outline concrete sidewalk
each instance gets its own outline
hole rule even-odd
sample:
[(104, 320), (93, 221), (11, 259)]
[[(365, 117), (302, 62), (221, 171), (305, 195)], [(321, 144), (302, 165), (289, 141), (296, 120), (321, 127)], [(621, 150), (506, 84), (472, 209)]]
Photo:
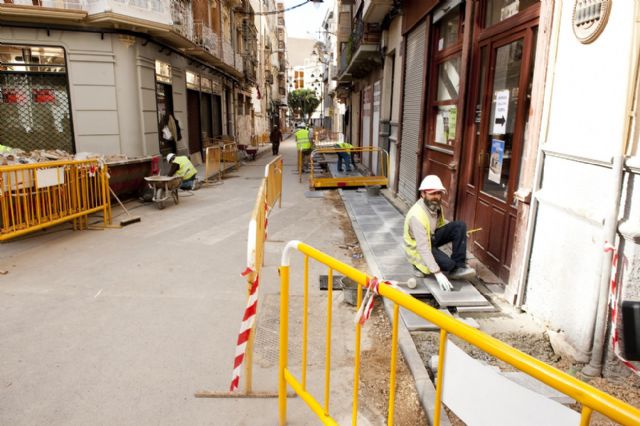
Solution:
[[(180, 205), (169, 203), (164, 210), (134, 201), (126, 205), (143, 220), (126, 228), (72, 232), (68, 224), (0, 245), (0, 268), (10, 272), (0, 277), (0, 418), (2, 424), (136, 424), (220, 424), (274, 425), (278, 420), (277, 399), (195, 399), (194, 393), (201, 390), (226, 391), (229, 387), (237, 335), (246, 301), (246, 282), (240, 275), (246, 264), (247, 227), (265, 165), (272, 158), (269, 152), (227, 174), (222, 184), (207, 186), (192, 193), (181, 193)], [(269, 236), (262, 278), (253, 385), (254, 391), (277, 391), (277, 322), (279, 307), (279, 281), (277, 269), (284, 244), (291, 239), (304, 241), (347, 263), (351, 260), (347, 251), (339, 248), (345, 237), (336, 221), (341, 214), (331, 200), (303, 197), (308, 183), (299, 183), (295, 173), (295, 145), (290, 138), (280, 148), (285, 161), (282, 210), (276, 207), (269, 218)], [(351, 418), (353, 309), (343, 304), (341, 292), (333, 292), (332, 377), (331, 413), (340, 420)], [(308, 380), (310, 390), (323, 402), (324, 348), (325, 332), (326, 293), (317, 289), (318, 277), (327, 270), (312, 262), (310, 270), (311, 329)], [(299, 341), (302, 257), (296, 255), (292, 261), (290, 358), (293, 371), (299, 371)], [(299, 398), (289, 399), (288, 418), (290, 424), (316, 423), (313, 415)], [(384, 422), (363, 408), (369, 419), (360, 419), (359, 424)], [(363, 351), (373, 344), (367, 327), (363, 333)], [(120, 208), (114, 207), (115, 223), (119, 222)]]

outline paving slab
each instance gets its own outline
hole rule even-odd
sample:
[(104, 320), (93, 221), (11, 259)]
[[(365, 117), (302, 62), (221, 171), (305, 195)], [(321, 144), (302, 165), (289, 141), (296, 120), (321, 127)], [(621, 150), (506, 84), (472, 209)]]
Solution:
[(389, 232), (368, 232), (364, 234), (367, 241), (368, 242), (370, 243), (386, 241), (395, 241), (399, 238), (393, 234)]
[(373, 242), (369, 244), (371, 249), (376, 257), (391, 256), (401, 256), (404, 260), (404, 252), (402, 248), (399, 244), (395, 243), (383, 242)]
[[(319, 278), (319, 289), (325, 292), (328, 288), (328, 275), (320, 275)], [(333, 278), (333, 282), (332, 289), (335, 290), (342, 290), (342, 287), (340, 281), (343, 277), (342, 275), (334, 275)]]
[(469, 282), (461, 280), (449, 280), (454, 288), (452, 291), (442, 291), (434, 278), (428, 277), (423, 279), (438, 303), (441, 307), (460, 306), (485, 306), (490, 304), (485, 297)]
[(367, 224), (384, 223), (384, 219), (381, 218), (377, 215), (373, 214), (371, 215), (358, 215), (357, 220), (358, 224)]
[[(400, 308), (400, 314), (405, 324), (410, 331), (430, 331), (439, 330), (439, 327), (434, 324), (415, 314), (414, 313), (403, 308)], [(452, 317), (452, 314), (446, 309), (439, 309), (439, 311)]]

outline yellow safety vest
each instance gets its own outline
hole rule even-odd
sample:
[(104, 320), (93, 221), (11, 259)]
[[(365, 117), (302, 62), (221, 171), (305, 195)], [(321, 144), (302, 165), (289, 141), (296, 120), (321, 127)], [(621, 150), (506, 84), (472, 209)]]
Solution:
[(349, 143), (344, 142), (336, 144), (341, 148), (346, 150), (347, 153), (350, 153), (350, 151), (353, 147), (353, 145)]
[(178, 156), (173, 159), (173, 162), (179, 165), (179, 168), (175, 174), (175, 176), (181, 176), (184, 180), (188, 180), (197, 174), (197, 170), (186, 156)]
[[(412, 206), (407, 215), (404, 222), (403, 235), (405, 253), (408, 260), (411, 263), (422, 272), (429, 275), (431, 272), (425, 264), (417, 250), (416, 240), (409, 234), (409, 226), (410, 222), (413, 217), (417, 218), (421, 225), (425, 227), (428, 243), (428, 249), (431, 250), (431, 234), (429, 218), (423, 207), (419, 204), (424, 202), (421, 199)], [(437, 229), (445, 224), (443, 208), (441, 207), (439, 215), (437, 219)]]
[(299, 129), (299, 130), (295, 132), (295, 136), (297, 145), (297, 149), (300, 150), (310, 149), (311, 147), (311, 143), (309, 137), (309, 130), (307, 129)]

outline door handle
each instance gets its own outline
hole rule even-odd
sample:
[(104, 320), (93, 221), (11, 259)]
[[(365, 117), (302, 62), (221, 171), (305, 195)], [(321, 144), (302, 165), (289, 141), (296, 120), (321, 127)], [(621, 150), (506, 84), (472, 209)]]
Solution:
[(454, 171), (457, 169), (457, 162), (453, 161), (451, 161), (447, 166), (449, 170)]

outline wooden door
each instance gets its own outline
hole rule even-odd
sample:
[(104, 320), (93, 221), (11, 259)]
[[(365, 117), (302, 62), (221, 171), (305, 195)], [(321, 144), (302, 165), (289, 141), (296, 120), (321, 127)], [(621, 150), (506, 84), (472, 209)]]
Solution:
[(200, 105), (199, 92), (191, 90), (187, 90), (187, 103), (188, 125), (189, 132), (188, 133), (188, 149), (190, 154), (193, 153), (200, 152), (202, 146), (201, 135), (201, 127), (200, 114), (201, 116)]
[(537, 20), (508, 33), (492, 36), (480, 42), (473, 75), (478, 77), (475, 89), (475, 98), (467, 112), (469, 133), (466, 156), (467, 170), (466, 182), (459, 194), (460, 206), (460, 217), (473, 227), (483, 229), (473, 235), (471, 249), (478, 258), (503, 280), (508, 280), (517, 213), (514, 195), (518, 184), (531, 89), (531, 80), (537, 24)]

